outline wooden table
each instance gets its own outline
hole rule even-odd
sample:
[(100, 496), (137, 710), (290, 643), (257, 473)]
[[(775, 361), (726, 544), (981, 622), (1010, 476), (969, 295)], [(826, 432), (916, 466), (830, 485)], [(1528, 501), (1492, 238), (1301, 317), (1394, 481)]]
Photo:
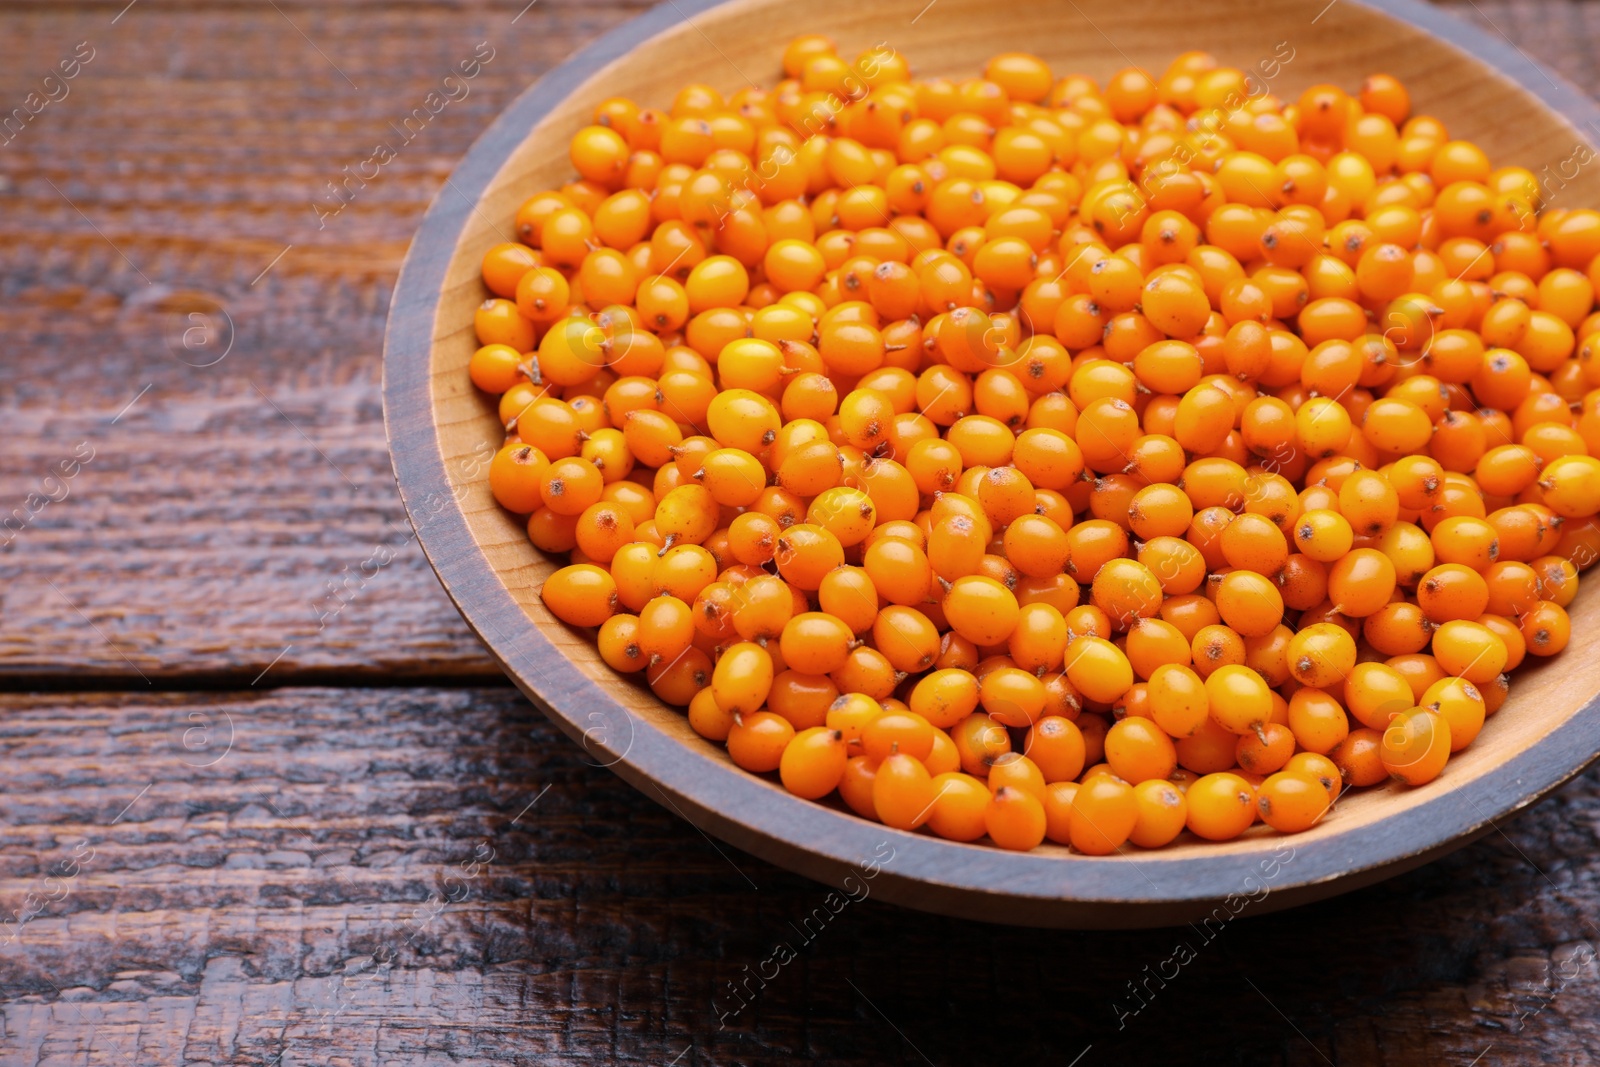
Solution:
[[(1287, 914), (1244, 916), (1221, 932), (1039, 933), (914, 914), (865, 898), (831, 915), (823, 888), (718, 844), (586, 759), (508, 685), (444, 597), (407, 526), (393, 486), (379, 407), (380, 347), (390, 290), (414, 225), (462, 151), (514, 94), (580, 44), (643, 9), (627, 2), (460, 3), (102, 3), (9, 5), (0, 15), (0, 105), (7, 112), (35, 91), (58, 95), (0, 146), (0, 434), (0, 913), (0, 1064), (567, 1064), (1140, 1062), (1166, 1055), (1204, 1063), (1577, 1063), (1599, 1058), (1600, 774), (1591, 773), (1481, 843), (1387, 884)], [(1454, 11), (1499, 33), (1591, 92), (1600, 92), (1600, 5), (1552, 0), (1468, 0)], [(483, 41), (494, 51), (479, 75), (335, 214), (328, 190)], [(43, 82), (65, 60), (75, 77)]]

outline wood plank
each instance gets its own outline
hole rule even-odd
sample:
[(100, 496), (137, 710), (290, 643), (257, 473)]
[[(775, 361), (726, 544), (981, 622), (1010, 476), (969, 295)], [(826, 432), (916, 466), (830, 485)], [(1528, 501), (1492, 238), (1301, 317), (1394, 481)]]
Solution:
[[(0, 926), (0, 1062), (28, 1065), (140, 1063), (360, 1064), (649, 1063), (905, 1063), (1068, 1062), (1150, 1062), (1178, 1041), (1194, 1062), (1308, 1063), (1370, 1063), (1469, 1062), (1491, 1045), (1493, 1062), (1585, 1062), (1600, 1055), (1600, 980), (1593, 918), (1600, 903), (1600, 773), (1590, 773), (1498, 834), (1422, 870), (1328, 903), (1194, 929), (1101, 934), (1018, 930), (917, 914), (872, 900), (870, 878), (829, 901), (829, 889), (709, 842), (681, 819), (594, 766), (515, 693), (501, 690), (282, 690), (261, 694), (0, 696), (0, 758), (9, 774), (0, 806), (0, 909), (12, 920), (32, 894), (43, 910), (24, 925)], [(1141, 1010), (1127, 984), (1150, 983)], [(1170, 964), (1181, 943), (1195, 958)]]
[[(72, 684), (88, 675), (116, 685), (194, 674), (242, 687), (276, 660), (268, 680), (451, 676), (493, 682), (500, 674), (451, 607), (410, 535), (394, 486), (382, 425), (379, 354), (391, 287), (416, 223), (462, 151), (516, 94), (581, 43), (641, 10), (641, 2), (551, 3), (512, 23), (525, 2), (484, 5), (290, 5), (166, 6), (146, 0), (111, 25), (119, 7), (32, 6), (8, 11), (0, 52), (4, 100), (26, 96), (32, 80), (87, 39), (94, 51), (63, 100), (49, 105), (0, 152), (0, 332), (16, 341), (0, 364), (0, 523), (0, 671), (13, 685)], [(458, 98), (404, 144), (390, 123), (400, 123), (482, 41), (495, 51)], [(312, 206), (381, 140), (401, 142), (400, 154), (341, 211), (320, 222)], [(64, 487), (44, 479), (81, 445), (94, 456)], [(395, 560), (363, 580), (361, 566), (381, 544), (398, 550)], [(343, 609), (329, 599), (328, 582), (347, 590)]]

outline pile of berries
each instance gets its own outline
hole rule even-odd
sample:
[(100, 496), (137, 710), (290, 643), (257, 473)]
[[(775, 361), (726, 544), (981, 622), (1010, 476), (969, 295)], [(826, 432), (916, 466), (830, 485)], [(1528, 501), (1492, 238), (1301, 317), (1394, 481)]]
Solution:
[(1240, 835), (1258, 821), (1288, 833), (1315, 825), (1345, 788), (1433, 780), (1504, 702), (1516, 666), (1563, 650), (1580, 573), (1600, 548), (1600, 312), (1600, 211), (1558, 208), (1530, 170), (1500, 166), (1411, 106), (1400, 82), (1374, 75), (1356, 95), (1322, 84), (1287, 102), (1203, 53), (1181, 55), (1160, 78), (1128, 68), (1101, 85), (1021, 53), (998, 55), (970, 80), (914, 80), (904, 58), (882, 46), (847, 62), (823, 36), (793, 40), (773, 90), (685, 87), (665, 111), (611, 98), (570, 141), (577, 180), (524, 202), (511, 241), (488, 250), (471, 380), (498, 399), (507, 439), (490, 466), (490, 488), (544, 553), (570, 556), (541, 591), (556, 618), (592, 630), (604, 661), (644, 682), (741, 767), (893, 827), (1029, 850), (1047, 839), (1089, 854)]

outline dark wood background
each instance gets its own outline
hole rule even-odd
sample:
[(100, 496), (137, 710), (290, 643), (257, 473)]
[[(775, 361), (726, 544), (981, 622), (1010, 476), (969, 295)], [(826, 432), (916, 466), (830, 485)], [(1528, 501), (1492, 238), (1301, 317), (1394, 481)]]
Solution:
[[(94, 55), (0, 154), (0, 522), (0, 682), (0, 1064), (155, 1064), (901, 1064), (1223, 1062), (1287, 1064), (1580, 1063), (1600, 1059), (1600, 773), (1590, 773), (1479, 844), (1381, 886), (1281, 915), (1242, 915), (1210, 940), (1191, 928), (1126, 934), (1041, 933), (924, 916), (864, 898), (830, 912), (827, 889), (722, 846), (596, 766), (509, 687), (445, 598), (405, 524), (385, 449), (379, 389), (382, 332), (394, 279), (416, 222), (472, 138), (526, 83), (642, 5), (553, 0), (462, 3), (116, 1), (0, 5), (0, 112), (10, 112), (86, 40)], [(1597, 94), (1600, 4), (1545, 0), (1447, 5)], [(496, 49), (466, 98), (449, 105), (336, 216), (319, 221), (312, 205), (481, 41)], [(72, 479), (49, 481), (58, 462), (93, 450)], [(361, 569), (384, 543), (397, 550), (387, 567)]]

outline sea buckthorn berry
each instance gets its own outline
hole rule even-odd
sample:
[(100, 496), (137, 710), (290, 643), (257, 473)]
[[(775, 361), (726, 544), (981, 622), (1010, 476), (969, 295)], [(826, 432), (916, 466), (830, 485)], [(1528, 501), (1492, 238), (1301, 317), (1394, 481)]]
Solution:
[[(1091, 854), (1242, 834), (1257, 817), (1279, 833), (1311, 828), (1343, 789), (1432, 779), (1507, 699), (1509, 671), (1566, 648), (1581, 574), (1600, 558), (1599, 211), (1541, 207), (1537, 179), (1411, 113), (1406, 87), (1379, 73), (1353, 94), (1322, 84), (1289, 101), (1249, 96), (1246, 74), (1190, 52), (1159, 76), (1129, 68), (1101, 85), (1018, 52), (992, 58), (978, 78), (916, 81), (905, 58), (869, 51), (852, 63), (826, 37), (806, 36), (783, 50), (784, 83), (732, 95), (689, 84), (657, 109), (610, 97), (568, 143), (575, 180), (522, 200), (508, 241), (485, 253), (468, 376), (505, 428), (484, 474), (496, 503), (524, 519), (532, 546), (559, 559), (540, 595), (555, 618), (594, 629), (598, 656), (619, 673), (638, 674), (738, 765), (887, 825), (1024, 850), (1049, 839)], [(1183, 126), (1211, 110), (1221, 116), (1216, 138)], [(830, 95), (823, 137), (801, 139)]]
[(1325, 755), (1311, 752), (1298, 752), (1285, 765), (1284, 771), (1303, 774), (1318, 782), (1327, 792), (1330, 803), (1337, 799), (1343, 788), (1343, 780), (1339, 769), (1332, 759)]
[(1440, 464), (1430, 457), (1419, 455), (1409, 455), (1398, 460), (1387, 470), (1387, 479), (1394, 488), (1401, 508), (1414, 511), (1420, 511), (1430, 507), (1435, 501), (1444, 479), (1444, 472)]
[(842, 691), (858, 691), (878, 700), (888, 700), (894, 691), (898, 677), (893, 667), (881, 653), (872, 647), (858, 646), (849, 653), (845, 665), (830, 674), (829, 678)]
[(1271, 774), (1256, 790), (1257, 809), (1263, 822), (1280, 832), (1289, 833), (1301, 832), (1315, 825), (1331, 808), (1331, 799), (1322, 782), (1305, 773), (1286, 770)]
[(1386, 555), (1374, 549), (1356, 548), (1333, 564), (1328, 575), (1329, 597), (1340, 613), (1353, 618), (1363, 618), (1374, 613), (1387, 603), (1396, 586), (1396, 571), (1393, 563)]
[(1489, 590), (1486, 581), (1477, 571), (1458, 563), (1438, 565), (1426, 572), (1416, 587), (1417, 604), (1430, 622), (1436, 626), (1454, 620), (1475, 619), (1488, 608)]
[(902, 752), (920, 760), (925, 760), (933, 750), (938, 732), (931, 724), (914, 713), (890, 710), (877, 715), (862, 729), (860, 743), (865, 754), (880, 761), (897, 752)]
[(476, 386), (483, 391), (498, 394), (504, 394), (523, 379), (524, 356), (517, 349), (505, 344), (486, 344), (475, 352), (469, 364), (469, 375)]
[(1383, 732), (1380, 750), (1380, 758), (1383, 768), (1390, 776), (1407, 785), (1421, 785), (1436, 778), (1444, 769), (1451, 751), (1451, 738), (1448, 726), (1440, 714), (1419, 707), (1397, 713)]
[(844, 550), (838, 539), (825, 528), (808, 523), (791, 525), (780, 536), (775, 547), (774, 560), (782, 577), (801, 590), (812, 591), (819, 589), (823, 579), (830, 571), (844, 563)]
[(968, 671), (956, 668), (934, 670), (922, 678), (912, 690), (909, 700), (910, 708), (938, 729), (949, 729), (976, 711), (979, 701), (979, 687), (976, 678)]
[(596, 563), (608, 564), (622, 547), (634, 540), (635, 524), (627, 510), (615, 504), (602, 502), (590, 506), (580, 515), (575, 532), (577, 548)]
[[(878, 763), (863, 755), (849, 757), (838, 787), (839, 796), (857, 815), (875, 822), (879, 820), (873, 800), (873, 792)], [(987, 805), (989, 793), (986, 788), (981, 790), (983, 803)]]
[(712, 680), (712, 685), (718, 705), (731, 713), (746, 714), (753, 713), (765, 703), (774, 675), (772, 662), (767, 650), (752, 642), (742, 642), (726, 650), (718, 660)]
[(1342, 558), (1352, 547), (1354, 534), (1349, 522), (1340, 512), (1327, 509), (1313, 509), (1303, 513), (1295, 524), (1294, 537), (1296, 548), (1310, 558), (1323, 563), (1332, 563)]
[(1381, 757), (1383, 732), (1373, 728), (1359, 727), (1352, 730), (1327, 756), (1335, 763), (1345, 784), (1351, 787), (1365, 787), (1375, 785), (1390, 777)]
[(1450, 750), (1454, 752), (1466, 747), (1475, 739), (1483, 727), (1488, 710), (1481, 690), (1470, 681), (1460, 678), (1444, 678), (1430, 685), (1418, 701), (1419, 706), (1438, 713), (1448, 726), (1450, 734)]
[(988, 832), (987, 813), (994, 796), (981, 780), (960, 772), (945, 772), (934, 776), (933, 781), (936, 791), (933, 809), (926, 823), (935, 834), (948, 840), (976, 841)]
[(1542, 492), (1542, 503), (1561, 516), (1572, 518), (1588, 517), (1600, 510), (1600, 460), (1586, 455), (1567, 455), (1555, 459), (1543, 468), (1538, 484)]
[(1021, 753), (1009, 752), (1002, 755), (995, 760), (990, 768), (987, 784), (992, 792), (998, 792), (1004, 788), (1016, 788), (1032, 794), (1042, 802), (1046, 795), (1046, 784), (1042, 774), (1033, 761)]
[(1316, 688), (1328, 688), (1344, 681), (1355, 665), (1357, 652), (1355, 641), (1343, 627), (1327, 623), (1318, 623), (1301, 630), (1289, 641), (1287, 651), (1288, 671), (1300, 684)]
[(1170, 737), (1181, 739), (1195, 734), (1208, 720), (1210, 706), (1205, 682), (1187, 665), (1167, 664), (1156, 668), (1149, 676), (1148, 689), (1152, 718)]
[(1199, 837), (1214, 841), (1226, 841), (1238, 836), (1251, 826), (1255, 819), (1256, 793), (1249, 783), (1237, 774), (1220, 772), (1203, 775), (1192, 783), (1186, 793), (1188, 829)]
[(1174, 625), (1159, 619), (1141, 619), (1130, 627), (1125, 641), (1125, 651), (1136, 673), (1143, 679), (1149, 679), (1159, 667), (1174, 664), (1188, 666), (1192, 657), (1189, 639)]
[(1324, 458), (1338, 454), (1350, 440), (1352, 429), (1352, 420), (1347, 410), (1334, 399), (1325, 397), (1313, 397), (1306, 400), (1295, 413), (1296, 436), (1301, 449), (1312, 458)]
[(1504, 642), (1486, 627), (1477, 622), (1462, 620), (1451, 620), (1440, 626), (1433, 636), (1432, 651), (1441, 668), (1448, 673), (1478, 684), (1485, 684), (1497, 677), (1506, 666), (1508, 655)]
[(1138, 821), (1138, 805), (1133, 787), (1127, 782), (1108, 774), (1092, 776), (1080, 786), (1073, 799), (1070, 826), (1070, 841), (1073, 848), (1085, 854), (1098, 856), (1112, 854), (1127, 841)]
[(912, 830), (922, 825), (931, 815), (937, 792), (932, 777), (920, 760), (908, 754), (896, 752), (878, 763), (872, 791), (874, 807), (880, 820), (886, 825), (903, 830)]
[(796, 735), (794, 728), (783, 718), (771, 712), (761, 711), (735, 716), (734, 724), (729, 733), (727, 741), (729, 755), (738, 766), (754, 772), (767, 772), (780, 769), (784, 753)]
[(1187, 819), (1187, 802), (1184, 793), (1171, 782), (1164, 780), (1148, 780), (1133, 787), (1137, 811), (1137, 818), (1127, 840), (1143, 848), (1160, 848), (1174, 840), (1185, 827)]
[(822, 725), (801, 731), (786, 745), (780, 758), (779, 773), (784, 786), (789, 792), (807, 799), (819, 799), (833, 792), (842, 779), (850, 753), (841, 733)]
[(1487, 590), (1486, 610), (1507, 617), (1518, 617), (1534, 607), (1540, 599), (1539, 574), (1525, 563), (1517, 561), (1503, 561), (1490, 566), (1483, 574)]
[(1107, 562), (1098, 569), (1091, 587), (1091, 597), (1094, 605), (1104, 612), (1118, 630), (1128, 629), (1137, 620), (1157, 616), (1162, 600), (1161, 585), (1149, 568), (1134, 560), (1114, 559)]
[(1577, 567), (1572, 561), (1558, 556), (1547, 556), (1533, 560), (1530, 565), (1537, 576), (1540, 594), (1543, 598), (1564, 607), (1570, 604), (1576, 594), (1578, 583)]
[(1191, 735), (1175, 741), (1180, 768), (1195, 774), (1215, 773), (1235, 767), (1238, 736), (1224, 729), (1209, 718)]
[(544, 454), (534, 447), (514, 442), (503, 446), (491, 460), (489, 472), (490, 489), (497, 501), (508, 510), (520, 514), (531, 514), (543, 505), (541, 484), (549, 463)]
[(1426, 412), (1414, 403), (1401, 398), (1381, 398), (1370, 404), (1362, 415), (1361, 430), (1366, 441), (1381, 452), (1398, 453), (1415, 453), (1428, 445), (1433, 432), (1433, 425)]
[(1156, 576), (1168, 598), (1163, 607), (1174, 597), (1193, 593), (1206, 578), (1206, 563), (1200, 551), (1187, 541), (1174, 537), (1157, 537), (1149, 540), (1138, 551), (1138, 559)]
[(780, 644), (783, 660), (789, 669), (817, 675), (827, 674), (843, 666), (854, 642), (854, 636), (847, 625), (832, 615), (821, 612), (807, 612), (790, 618), (785, 624), (781, 635)]
[(1169, 735), (1150, 719), (1130, 717), (1113, 724), (1105, 737), (1105, 758), (1116, 775), (1134, 785), (1152, 779), (1166, 779), (1176, 768), (1176, 753)]
[[(1199, 627), (1191, 639), (1191, 653), (1194, 669), (1204, 679), (1223, 666), (1244, 664), (1246, 651), (1243, 639), (1234, 631), (1218, 622), (1212, 622)], [(1216, 610), (1213, 605), (1210, 609), (1214, 616)]]
[(1290, 555), (1278, 579), (1286, 608), (1298, 611), (1306, 611), (1325, 601), (1327, 593), (1327, 566), (1303, 554)]
[(990, 837), (998, 847), (1020, 851), (1027, 851), (1039, 845), (1045, 838), (1046, 818), (1044, 807), (1039, 798), (1027, 791), (1008, 786), (995, 791), (985, 813), (985, 826)]
[(984, 512), (996, 528), (1005, 526), (1024, 515), (1033, 513), (1035, 504), (1034, 487), (1022, 473), (1014, 467), (994, 467), (983, 475), (978, 487), (978, 501)]
[(527, 527), (529, 538), (536, 548), (548, 553), (569, 553), (577, 547), (576, 534), (577, 516), (560, 515), (542, 506), (529, 517)]
[(799, 730), (825, 725), (828, 711), (839, 696), (839, 689), (827, 677), (802, 674), (791, 669), (782, 672), (775, 676), (772, 688), (768, 696), (768, 709), (782, 716)]
[(1268, 577), (1277, 575), (1287, 561), (1289, 554), (1287, 539), (1277, 525), (1261, 515), (1248, 513), (1237, 516), (1223, 531), (1220, 538), (1221, 553), (1229, 566), (1239, 569), (1246, 569)]
[(980, 682), (980, 701), (985, 711), (996, 721), (1006, 726), (1017, 728), (1029, 726), (1043, 713), (1047, 699), (1047, 693), (1043, 682), (1033, 673), (1013, 667), (1001, 667), (985, 673)]
[(1541, 464), (1537, 454), (1525, 446), (1508, 444), (1492, 448), (1479, 459), (1473, 477), (1483, 492), (1496, 496), (1513, 496), (1535, 483), (1539, 477)]
[(1346, 711), (1336, 698), (1321, 690), (1312, 688), (1299, 688), (1288, 700), (1288, 727), (1293, 734), (1296, 744), (1306, 751), (1325, 754), (1341, 743), (1350, 731)]
[(1264, 636), (1281, 622), (1284, 608), (1282, 596), (1276, 584), (1265, 576), (1244, 570), (1233, 570), (1221, 577), (1215, 596), (1217, 608), (1224, 622), (1234, 631), (1244, 637)]
[(1082, 733), (1072, 721), (1062, 717), (1053, 715), (1040, 718), (1029, 728), (1024, 745), (1024, 752), (1035, 764), (1047, 783), (1077, 779), (1084, 768), (1086, 749)]
[(736, 448), (754, 454), (760, 452), (774, 441), (781, 426), (781, 416), (770, 400), (760, 394), (747, 389), (730, 389), (719, 393), (708, 408), (707, 418), (711, 436), (725, 447)]
[(1360, 470), (1346, 478), (1339, 490), (1340, 511), (1354, 531), (1364, 536), (1375, 536), (1393, 524), (1398, 516), (1399, 506), (1398, 495), (1381, 472)]
[(1509, 695), (1509, 678), (1503, 675), (1488, 686), (1483, 692), (1485, 700), (1486, 709), (1490, 714), (1498, 710), (1505, 702)]
[[(1380, 729), (1394, 711), (1409, 705), (1415, 694), (1405, 678), (1394, 668), (1378, 662), (1361, 662), (1350, 669), (1343, 682), (1342, 690), (1344, 706), (1348, 708), (1349, 715), (1362, 725)], [(1343, 739), (1345, 714), (1334, 715), (1321, 705), (1320, 697), (1306, 697), (1302, 705), (1295, 702), (1312, 690), (1299, 690), (1290, 699), (1289, 717), (1292, 725), (1304, 713), (1308, 727), (1311, 721), (1338, 720), (1332, 731), (1340, 736), (1328, 739), (1328, 743), (1318, 744), (1315, 750), (1325, 751), (1329, 745)], [(1333, 691), (1339, 693), (1340, 689), (1336, 686)]]
[(1004, 727), (982, 712), (976, 712), (963, 719), (950, 729), (950, 735), (957, 748), (962, 770), (977, 777), (986, 778), (992, 765), (1004, 754), (1012, 751), (1010, 736)]
[(1020, 604), (1018, 624), (1006, 643), (1014, 663), (1024, 671), (1036, 673), (1058, 669), (1063, 660), (1065, 648), (1071, 636), (1062, 613), (1053, 605), (1041, 602)]
[(687, 708), (687, 718), (691, 727), (698, 734), (708, 740), (719, 742), (726, 742), (734, 724), (733, 717), (717, 707), (712, 690), (708, 686), (700, 689), (691, 700)]
[(1123, 651), (1106, 639), (1096, 636), (1075, 637), (1068, 645), (1065, 654), (1065, 669), (1067, 677), (1074, 687), (1087, 698), (1105, 704), (1112, 704), (1131, 687), (1134, 681), (1133, 671)]
[(1070, 542), (1067, 535), (1056, 522), (1042, 515), (1022, 515), (1006, 526), (1003, 542), (1005, 555), (1023, 575), (1042, 579), (1061, 574), (1070, 555)]
[(1431, 537), (1436, 556), (1441, 563), (1465, 565), (1475, 571), (1483, 571), (1499, 558), (1498, 534), (1495, 526), (1476, 516), (1458, 515), (1443, 519), (1434, 527)]
[(845, 741), (860, 750), (864, 729), (884, 712), (883, 706), (875, 699), (862, 692), (842, 692), (829, 706), (824, 717), (824, 724), (843, 733)]
[(597, 637), (597, 647), (607, 664), (620, 673), (631, 673), (645, 669), (649, 662), (637, 644), (638, 617), (630, 614), (616, 614), (604, 621)]
[(549, 577), (541, 589), (541, 598), (550, 611), (563, 621), (576, 626), (599, 626), (615, 613), (618, 603), (616, 582), (605, 569), (591, 564), (577, 564), (560, 569)]
[(946, 593), (942, 605), (943, 612), (952, 629), (980, 646), (996, 645), (1005, 640), (1015, 627), (1019, 617), (1019, 606), (1013, 593), (998, 581), (985, 576), (971, 575), (955, 579)]
[(1205, 689), (1210, 711), (1211, 720), (1231, 733), (1238, 734), (1249, 732), (1269, 721), (1274, 711), (1270, 689), (1260, 675), (1241, 665), (1227, 664), (1214, 671), (1206, 678)]
[(700, 544), (716, 530), (718, 515), (718, 506), (709, 491), (698, 485), (682, 485), (669, 491), (658, 505), (654, 519), (656, 531), (664, 538), (667, 547), (679, 544)]
[(1295, 633), (1287, 626), (1279, 625), (1267, 634), (1246, 639), (1246, 665), (1266, 679), (1271, 686), (1280, 686), (1290, 681), (1288, 654), (1289, 644)]

